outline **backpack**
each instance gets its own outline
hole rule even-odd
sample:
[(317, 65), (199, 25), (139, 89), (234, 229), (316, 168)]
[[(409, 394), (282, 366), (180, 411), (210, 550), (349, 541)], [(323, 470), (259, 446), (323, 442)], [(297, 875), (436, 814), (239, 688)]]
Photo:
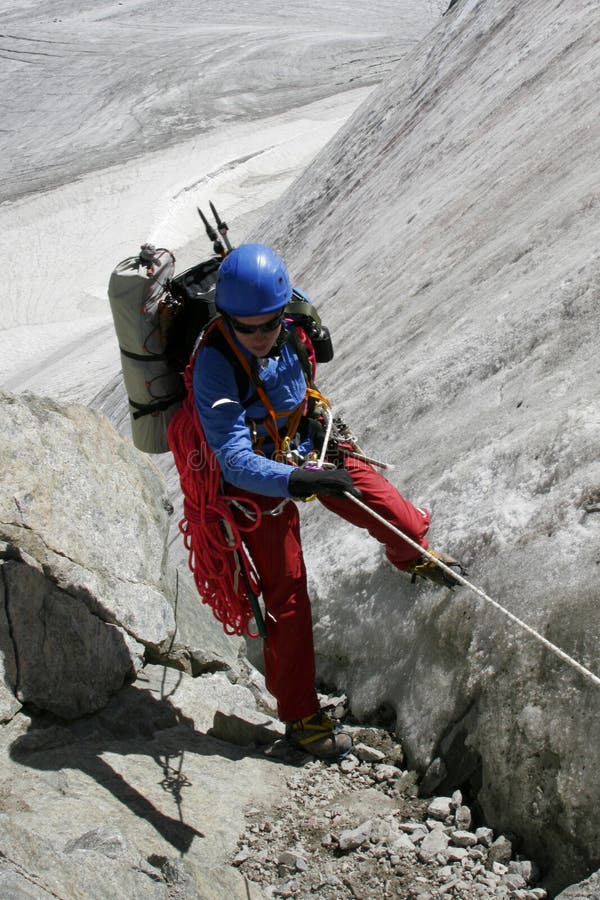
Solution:
[(221, 259), (213, 256), (178, 275), (174, 274), (176, 257), (168, 250), (144, 243), (138, 255), (124, 259), (114, 269), (109, 279), (108, 295), (120, 352), (123, 377), (128, 397), (133, 444), (140, 450), (149, 453), (168, 452), (167, 427), (175, 411), (179, 408), (186, 393), (182, 375), (199, 334), (216, 312), (214, 301), (214, 286)]
[[(133, 443), (140, 451), (157, 454), (170, 451), (167, 436), (168, 425), (186, 395), (183, 374), (199, 337), (208, 324), (217, 314), (214, 298), (216, 279), (222, 256), (216, 254), (175, 276), (175, 256), (168, 250), (144, 243), (137, 256), (126, 258), (117, 265), (110, 276), (108, 294), (120, 352), (123, 378), (127, 392)], [(319, 315), (303, 292), (294, 287), (292, 298), (286, 307), (286, 317), (292, 320), (310, 336), (318, 363), (333, 359), (333, 350), (328, 329), (322, 325)]]

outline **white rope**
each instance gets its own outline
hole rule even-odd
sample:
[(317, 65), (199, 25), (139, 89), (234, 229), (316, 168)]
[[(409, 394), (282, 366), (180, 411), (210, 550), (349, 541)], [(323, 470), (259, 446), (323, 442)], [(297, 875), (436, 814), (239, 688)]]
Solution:
[(433, 562), (455, 580), (461, 583), (505, 615), (512, 621), (526, 631), (553, 653), (597, 686), (600, 686), (600, 678), (556, 645), (549, 641), (538, 632), (502, 606), (481, 590), (440, 560), (436, 556), (398, 529), (360, 500), (348, 492), (344, 492), (345, 496), (387, 527), (398, 536)]

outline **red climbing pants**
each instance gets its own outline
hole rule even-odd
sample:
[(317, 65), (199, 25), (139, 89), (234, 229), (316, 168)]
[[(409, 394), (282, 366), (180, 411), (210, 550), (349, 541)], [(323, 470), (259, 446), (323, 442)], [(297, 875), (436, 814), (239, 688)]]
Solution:
[[(301, 543), (298, 508), (294, 502), (287, 502), (278, 516), (265, 514), (278, 505), (277, 499), (251, 494), (264, 513), (257, 529), (244, 535), (244, 541), (252, 558), (261, 582), (265, 611), (266, 639), (264, 643), (265, 676), (267, 688), (277, 700), (280, 720), (287, 722), (306, 717), (317, 711), (319, 706), (315, 688), (315, 670), (311, 610)], [(356, 486), (361, 490), (363, 502), (423, 546), (427, 547), (425, 536), (429, 526), (429, 513), (410, 504), (379, 472), (361, 461), (348, 458), (345, 464)], [(321, 497), (322, 504), (353, 524), (364, 528), (384, 546), (388, 559), (400, 569), (406, 568), (418, 555), (413, 548), (347, 498)], [(235, 514), (241, 524), (248, 525), (243, 513), (236, 509)]]

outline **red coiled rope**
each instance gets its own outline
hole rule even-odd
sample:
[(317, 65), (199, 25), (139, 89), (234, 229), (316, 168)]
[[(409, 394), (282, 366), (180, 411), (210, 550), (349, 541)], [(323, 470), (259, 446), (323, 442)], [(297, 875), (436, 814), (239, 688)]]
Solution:
[[(192, 388), (193, 359), (186, 369), (184, 377), (187, 394), (180, 409), (175, 413), (168, 427), (168, 441), (178, 470), (183, 497), (183, 517), (179, 525), (188, 554), (188, 563), (202, 601), (210, 607), (227, 634), (255, 636), (248, 627), (253, 614), (249, 597), (249, 590), (258, 596), (260, 589), (258, 577), (242, 543), (242, 532), (255, 530), (260, 521), (261, 513), (257, 504), (247, 498), (223, 495), (221, 488), (221, 472), (216, 458), (206, 441), (195, 407)], [(231, 500), (244, 505), (249, 511), (248, 527), (236, 523), (230, 504)]]

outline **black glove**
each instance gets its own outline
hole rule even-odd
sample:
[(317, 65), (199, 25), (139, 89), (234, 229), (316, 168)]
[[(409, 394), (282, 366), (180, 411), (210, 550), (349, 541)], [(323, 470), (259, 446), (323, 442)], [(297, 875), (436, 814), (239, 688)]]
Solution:
[(294, 468), (290, 475), (288, 487), (291, 496), (300, 499), (305, 499), (313, 495), (343, 496), (346, 492), (359, 499), (362, 495), (360, 491), (355, 487), (351, 477), (345, 469), (338, 469), (330, 470), (315, 468)]

